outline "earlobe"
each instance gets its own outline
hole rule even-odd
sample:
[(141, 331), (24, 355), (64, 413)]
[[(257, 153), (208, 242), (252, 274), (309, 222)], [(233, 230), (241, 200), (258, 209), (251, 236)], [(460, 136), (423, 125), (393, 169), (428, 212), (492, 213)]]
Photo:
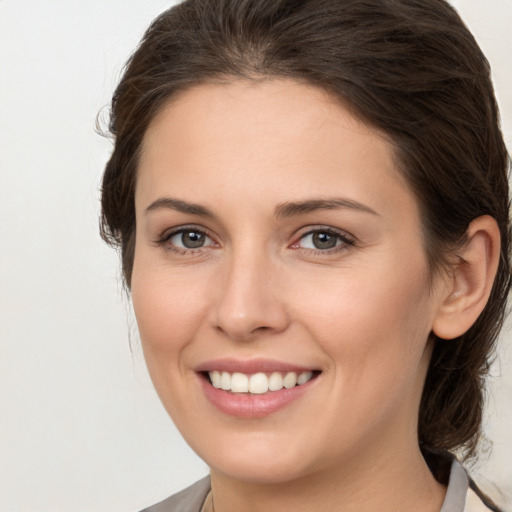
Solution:
[(483, 310), (489, 298), (497, 271), (500, 255), (500, 233), (496, 220), (489, 216), (481, 216), (472, 221), (468, 229), (466, 242), (456, 253), (457, 262), (455, 261), (438, 311), (433, 324), (433, 333), (441, 339), (452, 339), (462, 335), (471, 327)]

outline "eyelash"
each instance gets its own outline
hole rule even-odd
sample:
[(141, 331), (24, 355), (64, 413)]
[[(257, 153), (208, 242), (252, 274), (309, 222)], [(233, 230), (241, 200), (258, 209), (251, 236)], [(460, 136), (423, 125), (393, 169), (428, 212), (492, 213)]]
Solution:
[[(200, 254), (204, 249), (216, 245), (213, 239), (206, 230), (198, 228), (194, 226), (184, 226), (171, 231), (164, 232), (155, 242), (157, 246), (163, 247), (167, 250), (183, 255), (190, 254), (188, 253)], [(185, 233), (194, 233), (207, 238), (211, 240), (214, 243), (194, 248), (178, 247), (170, 242), (171, 239), (176, 236)]]
[[(355, 246), (355, 240), (349, 235), (344, 232), (339, 231), (329, 227), (317, 227), (302, 234), (290, 247), (293, 249), (306, 251), (310, 253), (322, 255), (331, 254), (346, 250), (351, 246)], [(165, 247), (165, 249), (179, 254), (185, 255), (191, 253), (200, 254), (206, 248), (211, 247), (216, 245), (216, 243), (206, 230), (192, 226), (184, 226), (169, 232), (165, 232), (154, 242), (158, 246)], [(212, 243), (194, 248), (182, 248), (170, 243), (171, 239), (175, 236), (189, 232), (187, 233), (194, 233), (209, 239)], [(305, 238), (316, 234), (325, 234), (336, 238), (336, 245), (331, 248), (322, 249), (316, 248), (305, 248), (300, 246), (300, 242), (305, 240)]]
[[(350, 247), (355, 245), (355, 241), (353, 237), (344, 232), (335, 229), (330, 227), (322, 227), (320, 226), (301, 234), (297, 241), (292, 244), (291, 247), (298, 250), (304, 250), (310, 253), (324, 255), (336, 253), (346, 250)], [(336, 245), (334, 247), (325, 249), (313, 248), (306, 248), (299, 246), (300, 242), (305, 240), (309, 236), (315, 235), (316, 234), (326, 234), (337, 239)]]

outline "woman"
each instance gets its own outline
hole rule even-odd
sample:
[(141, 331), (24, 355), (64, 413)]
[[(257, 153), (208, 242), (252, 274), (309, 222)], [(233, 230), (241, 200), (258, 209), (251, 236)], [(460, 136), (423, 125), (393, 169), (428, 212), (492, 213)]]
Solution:
[(499, 510), (477, 489), (450, 453), (455, 450), (467, 457), (475, 455), (481, 424), (484, 379), (503, 317), (510, 282), (507, 153), (501, 134), (487, 61), (454, 10), (443, 1), (397, 0), (340, 1), (336, 0), (188, 0), (161, 15), (150, 27), (129, 63), (113, 98), (111, 127), (116, 143), (103, 179), (103, 237), (121, 248), (124, 277), (130, 290), (148, 368), (159, 397), (189, 445), (210, 465), (210, 477), (148, 510), (232, 511), (287, 510), (430, 511)]

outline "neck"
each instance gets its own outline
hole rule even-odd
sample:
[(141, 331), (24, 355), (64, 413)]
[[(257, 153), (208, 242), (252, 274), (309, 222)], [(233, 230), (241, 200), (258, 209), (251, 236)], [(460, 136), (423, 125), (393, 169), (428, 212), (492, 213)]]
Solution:
[(409, 512), (413, 510), (420, 512), (440, 512), (446, 489), (433, 478), (418, 448), (407, 448), (403, 446), (399, 451), (381, 453), (377, 458), (374, 451), (371, 459), (365, 460), (360, 457), (356, 458), (357, 463), (350, 463), (328, 471), (313, 473), (286, 482), (266, 483), (242, 482), (212, 470), (212, 492), (215, 512), (227, 512), (235, 510), (243, 512), (303, 512), (320, 509), (324, 512), (389, 512)]

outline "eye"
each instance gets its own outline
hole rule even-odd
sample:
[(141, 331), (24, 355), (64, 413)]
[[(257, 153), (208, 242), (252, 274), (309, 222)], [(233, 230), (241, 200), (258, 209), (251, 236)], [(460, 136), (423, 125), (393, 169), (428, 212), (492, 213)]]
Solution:
[(164, 236), (160, 243), (170, 245), (172, 248), (180, 250), (192, 250), (215, 245), (212, 239), (203, 231), (191, 228), (183, 228), (172, 232)]
[(354, 244), (353, 240), (346, 235), (331, 229), (316, 229), (304, 234), (292, 247), (295, 248), (310, 249), (320, 251), (327, 251)]

